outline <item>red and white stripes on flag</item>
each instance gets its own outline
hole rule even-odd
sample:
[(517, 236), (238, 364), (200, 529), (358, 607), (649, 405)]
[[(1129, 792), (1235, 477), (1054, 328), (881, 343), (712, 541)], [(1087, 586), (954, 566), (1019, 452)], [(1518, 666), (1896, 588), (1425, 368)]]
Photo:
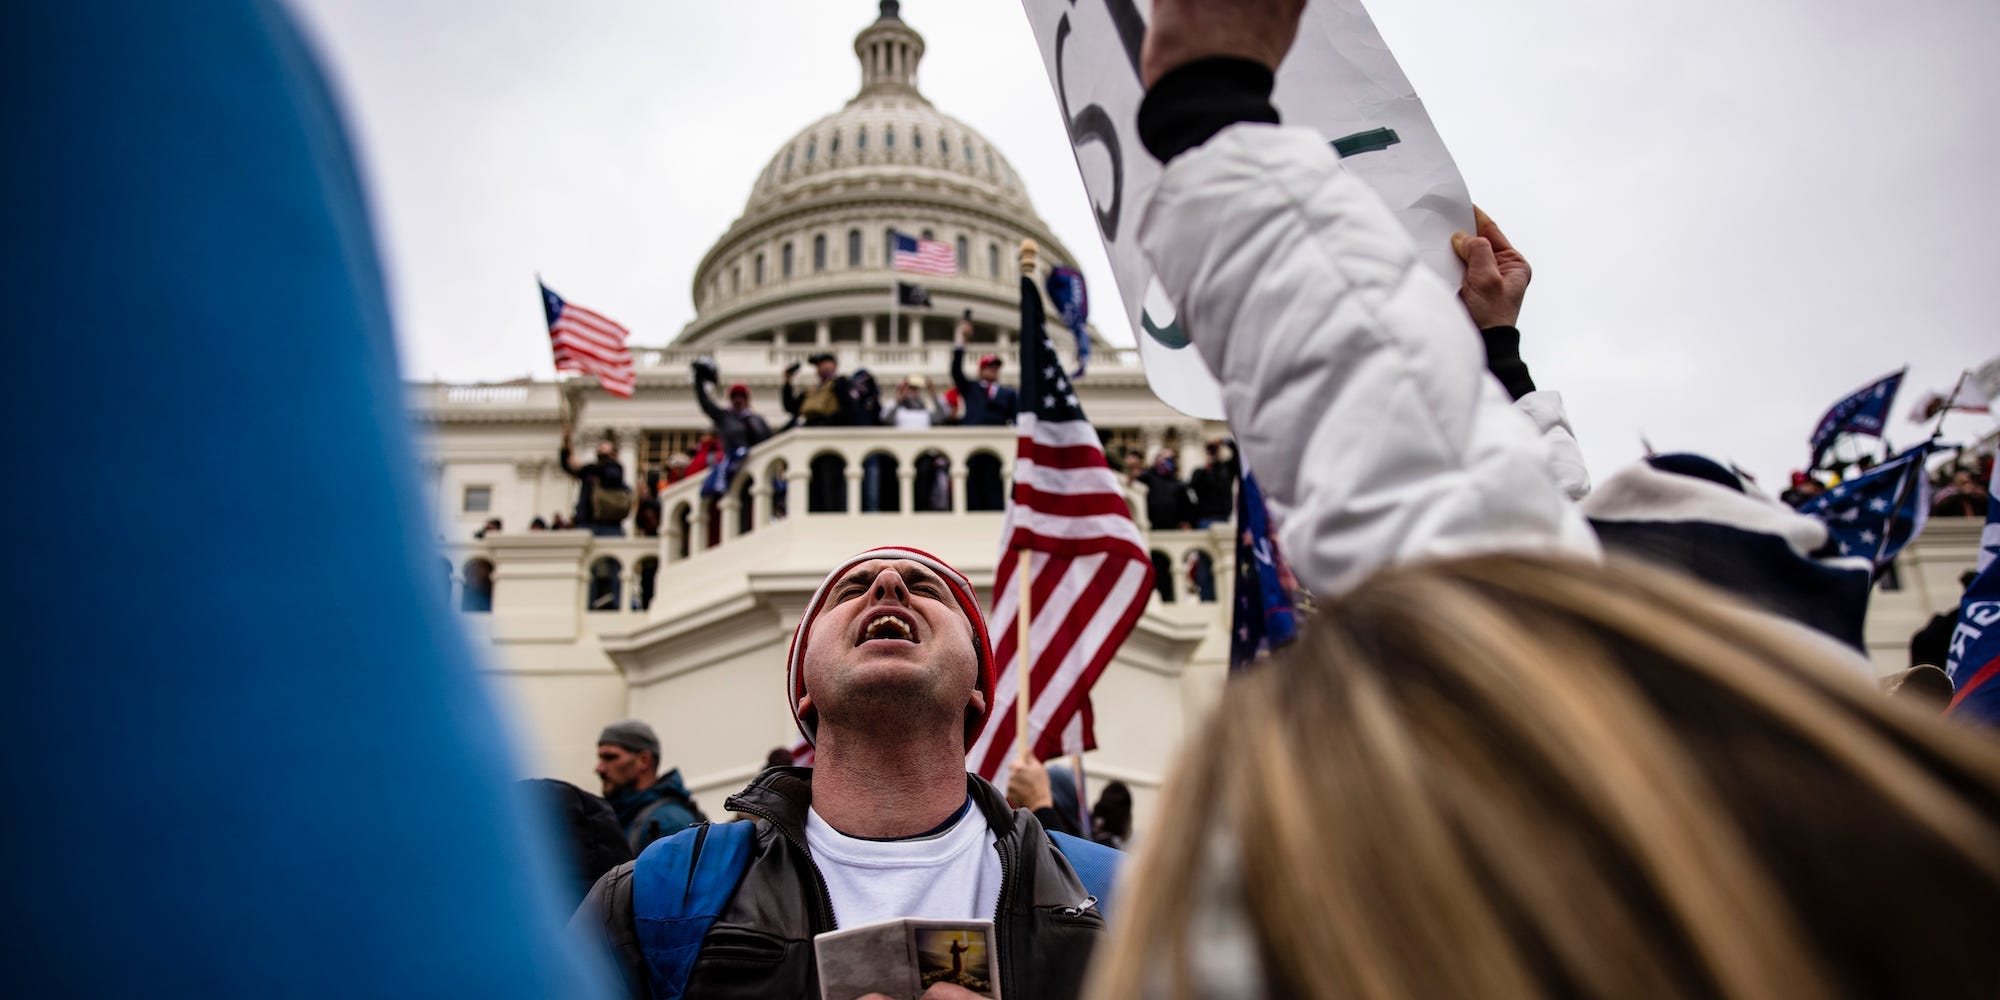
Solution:
[(1030, 551), (1029, 708), (1028, 744), (1041, 760), (1095, 748), (1088, 697), (1090, 691), (1136, 623), (1152, 593), (1153, 565), (1116, 477), (1106, 463), (1096, 431), (1085, 418), (1073, 388), (1043, 330), (1039, 294), (1024, 277), (1021, 404), (1014, 495), (1005, 515), (990, 618), (995, 644), (996, 690), (988, 724), (969, 749), (967, 768), (998, 784), (1019, 752), (1016, 699), (1019, 695), (1019, 551)]
[(599, 314), (567, 302), (543, 285), (541, 290), (556, 369), (595, 375), (606, 392), (628, 398), (632, 396), (636, 383), (636, 367), (627, 344), (630, 334), (624, 327)]
[(958, 271), (957, 254), (952, 246), (940, 241), (909, 236), (899, 232), (894, 234), (893, 266), (895, 270), (947, 277), (955, 275)]

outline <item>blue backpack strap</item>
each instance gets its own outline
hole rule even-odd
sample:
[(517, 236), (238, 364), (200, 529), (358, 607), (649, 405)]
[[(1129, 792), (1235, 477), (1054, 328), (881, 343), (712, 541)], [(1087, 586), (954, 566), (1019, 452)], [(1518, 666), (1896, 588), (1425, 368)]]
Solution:
[(1047, 835), (1063, 855), (1091, 895), (1097, 899), (1097, 907), (1108, 923), (1111, 919), (1110, 902), (1113, 898), (1119, 869), (1122, 865), (1125, 855), (1121, 851), (1061, 832), (1046, 831)]
[(749, 866), (755, 839), (755, 824), (747, 821), (692, 826), (651, 844), (641, 854), (633, 867), (632, 886), (635, 932), (646, 963), (649, 994), (655, 1000), (680, 1000), (706, 934), (717, 919)]

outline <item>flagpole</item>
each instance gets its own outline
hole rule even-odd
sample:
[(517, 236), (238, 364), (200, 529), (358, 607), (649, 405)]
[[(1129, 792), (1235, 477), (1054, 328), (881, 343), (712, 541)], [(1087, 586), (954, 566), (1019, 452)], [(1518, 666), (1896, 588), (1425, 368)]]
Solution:
[(1079, 828), (1084, 839), (1092, 839), (1092, 825), (1089, 819), (1090, 815), (1088, 793), (1083, 762), (1083, 755), (1081, 751), (1072, 755), (1073, 771), (1077, 793)]
[(1911, 470), (1907, 470), (1898, 477), (1897, 491), (1889, 511), (1889, 516), (1883, 527), (1883, 535), (1872, 561), (1874, 567), (1870, 577), (1880, 575), (1882, 557), (1888, 547), (1901, 506), (1908, 493), (1912, 480), (1912, 471), (1916, 475), (1928, 475), (1926, 463), (1930, 453), (1929, 448), (1934, 440), (1918, 447), (1925, 451), (1913, 461)]
[(1970, 373), (1969, 370), (1962, 370), (1951, 392), (1938, 412), (1938, 417), (1930, 439), (1934, 441), (1941, 436), (1943, 424), (1945, 420), (1961, 393), (1966, 380)]
[[(1016, 712), (1018, 759), (1025, 760), (1034, 751), (1030, 741), (1031, 662), (1030, 653), (1032, 585), (1031, 572), (1031, 552), (1025, 548), (1019, 551), (1016, 572), (1019, 590), (1017, 614), (1017, 647), (1018, 651)], [(1020, 252), (1020, 269), (1023, 276), (1032, 277), (1036, 267), (1037, 246), (1033, 240), (1023, 240)], [(1020, 471), (1020, 455), (1017, 447), (1014, 465), (1014, 482), (1018, 490)], [(1024, 338), (1029, 332), (1024, 330), (1020, 332)]]

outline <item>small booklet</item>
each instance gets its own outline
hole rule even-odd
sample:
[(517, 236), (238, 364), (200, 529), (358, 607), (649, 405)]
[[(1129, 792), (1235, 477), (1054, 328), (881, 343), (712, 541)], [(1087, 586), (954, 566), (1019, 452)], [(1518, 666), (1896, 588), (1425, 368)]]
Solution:
[(992, 921), (954, 921), (898, 919), (816, 935), (814, 942), (822, 1000), (851, 1000), (870, 993), (880, 993), (897, 1000), (915, 1000), (933, 984), (947, 981), (981, 996), (999, 1000), (1002, 996), (999, 980), (996, 941)]

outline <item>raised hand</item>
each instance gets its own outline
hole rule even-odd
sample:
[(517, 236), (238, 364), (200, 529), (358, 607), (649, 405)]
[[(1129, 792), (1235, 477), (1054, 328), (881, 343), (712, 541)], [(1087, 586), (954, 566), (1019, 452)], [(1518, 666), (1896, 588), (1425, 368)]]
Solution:
[(1482, 329), (1516, 325), (1532, 274), (1528, 261), (1507, 239), (1488, 215), (1475, 205), (1476, 235), (1453, 234), (1453, 249), (1467, 265), (1460, 296), (1476, 325)]

